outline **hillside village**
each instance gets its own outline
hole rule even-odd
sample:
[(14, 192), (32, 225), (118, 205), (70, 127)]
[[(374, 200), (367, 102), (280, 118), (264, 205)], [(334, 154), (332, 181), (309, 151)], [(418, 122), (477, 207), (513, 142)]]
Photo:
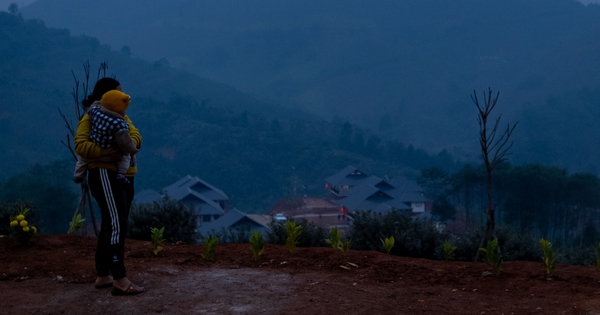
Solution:
[(401, 177), (389, 180), (370, 175), (353, 166), (348, 166), (325, 179), (325, 188), (331, 195), (327, 198), (317, 198), (306, 195), (292, 199), (283, 199), (277, 202), (267, 214), (248, 214), (239, 209), (230, 207), (229, 199), (225, 192), (196, 176), (188, 175), (163, 189), (162, 194), (152, 190), (144, 190), (137, 193), (133, 204), (150, 204), (163, 198), (169, 198), (186, 205), (193, 207), (197, 214), (199, 240), (201, 241), (207, 236), (225, 230), (231, 232), (242, 227), (249, 228), (250, 233), (257, 231), (266, 234), (271, 232), (270, 222), (274, 221), (296, 220), (304, 220), (308, 223), (328, 230), (334, 227), (342, 231), (352, 225), (353, 215), (356, 211), (370, 211), (381, 213), (398, 210), (414, 217), (429, 217), (432, 203), (425, 195), (423, 189), (414, 181)]

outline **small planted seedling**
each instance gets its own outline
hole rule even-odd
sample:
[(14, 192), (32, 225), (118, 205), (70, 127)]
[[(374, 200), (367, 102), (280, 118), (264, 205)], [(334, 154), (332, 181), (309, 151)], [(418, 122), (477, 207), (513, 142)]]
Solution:
[(325, 242), (331, 245), (331, 247), (335, 250), (339, 249), (341, 245), (341, 234), (336, 227), (332, 227), (331, 230), (330, 235), (331, 233), (331, 238), (327, 239), (325, 239)]
[(263, 239), (262, 232), (253, 232), (251, 233), (250, 242), (250, 249), (254, 260), (260, 260), (262, 254), (265, 248), (265, 245)]
[(496, 237), (496, 239), (487, 242), (486, 248), (479, 248), (479, 252), (480, 251), (484, 253), (482, 260), (489, 265), (492, 269), (492, 274), (495, 276), (499, 276), (501, 272), (502, 268), (502, 258), (501, 254), (497, 250), (498, 241)]
[(151, 229), (151, 240), (153, 252), (156, 255), (163, 249), (161, 245), (164, 241), (164, 226), (160, 229), (159, 229), (155, 227)]
[(599, 277), (600, 277), (600, 243), (599, 243), (596, 249), (596, 271)]
[(213, 237), (209, 235), (205, 239), (203, 245), (203, 251), (201, 255), (202, 258), (213, 262), (216, 260), (215, 254), (215, 250), (217, 245), (219, 242), (219, 238), (215, 237)]
[(442, 252), (445, 263), (444, 262), (446, 270), (447, 268), (448, 262), (454, 260), (454, 254), (457, 248), (456, 246), (452, 244), (446, 239), (443, 244)]
[(548, 241), (542, 238), (541, 240), (540, 238), (540, 243), (543, 253), (542, 259), (546, 267), (546, 275), (548, 279), (552, 278), (554, 274), (555, 270), (555, 264), (554, 251), (553, 251), (551, 242)]
[(443, 244), (443, 257), (445, 261), (450, 261), (454, 260), (454, 254), (457, 248), (457, 247), (453, 245), (446, 239)]
[(384, 249), (387, 253), (389, 255), (391, 250), (393, 247), (395, 243), (395, 240), (393, 236), (388, 237), (390, 238), (381, 239)]
[(69, 224), (69, 229), (68, 234), (73, 233), (81, 229), (84, 225), (85, 219), (83, 219), (81, 213), (76, 213), (78, 214), (74, 215), (70, 223)]
[(295, 250), (296, 246), (298, 243), (298, 239), (303, 229), (304, 228), (300, 225), (296, 225), (296, 223), (292, 221), (287, 221), (285, 227), (286, 225), (286, 246), (292, 255)]
[(342, 252), (344, 255), (348, 252), (349, 248), (350, 250), (351, 240), (348, 240), (345, 242), (341, 242), (339, 248)]

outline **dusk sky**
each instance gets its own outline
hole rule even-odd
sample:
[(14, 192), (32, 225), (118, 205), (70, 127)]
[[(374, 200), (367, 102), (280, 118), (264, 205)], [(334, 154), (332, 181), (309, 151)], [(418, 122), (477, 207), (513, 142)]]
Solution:
[[(35, 0), (0, 0), (0, 11), (7, 11), (8, 6), (12, 3), (16, 3), (21, 7), (37, 1)], [(600, 4), (600, 0), (578, 0), (581, 2), (586, 4), (591, 3), (596, 3)]]

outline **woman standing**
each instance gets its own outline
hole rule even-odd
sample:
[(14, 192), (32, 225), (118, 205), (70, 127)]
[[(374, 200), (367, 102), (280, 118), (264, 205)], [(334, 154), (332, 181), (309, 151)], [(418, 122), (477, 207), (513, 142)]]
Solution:
[[(124, 244), (127, 230), (129, 210), (134, 196), (134, 176), (137, 171), (137, 165), (135, 156), (131, 157), (130, 167), (125, 175), (130, 184), (117, 180), (117, 163), (123, 154), (115, 149), (103, 149), (89, 138), (92, 127), (91, 118), (86, 114), (80, 120), (75, 138), (75, 151), (82, 157), (91, 161), (88, 165), (88, 182), (92, 195), (100, 207), (102, 221), (98, 238), (95, 259), (95, 265), (97, 276), (95, 283), (96, 288), (113, 287), (112, 295), (131, 295), (144, 292), (144, 288), (137, 286), (127, 279), (124, 262)], [(92, 93), (81, 103), (86, 110), (91, 106), (100, 105), (100, 100), (105, 93), (111, 90), (122, 90), (119, 82), (111, 78), (102, 78), (96, 84)], [(141, 147), (142, 138), (137, 128), (134, 127), (129, 117), (124, 117), (130, 128), (130, 135), (137, 148)]]

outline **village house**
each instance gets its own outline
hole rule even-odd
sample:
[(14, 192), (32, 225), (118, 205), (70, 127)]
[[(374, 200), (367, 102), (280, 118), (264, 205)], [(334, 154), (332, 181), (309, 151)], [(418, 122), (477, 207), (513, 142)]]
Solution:
[(270, 215), (246, 214), (237, 209), (229, 209), (229, 200), (226, 194), (220, 189), (197, 177), (188, 175), (164, 188), (162, 195), (153, 190), (144, 190), (136, 193), (133, 204), (150, 204), (163, 198), (169, 198), (186, 205), (193, 207), (198, 216), (198, 227), (197, 231), (199, 235), (198, 241), (202, 241), (208, 234), (223, 233), (224, 231), (233, 232), (243, 228), (249, 232), (260, 231), (265, 235), (271, 231), (268, 225), (272, 219)]
[(348, 166), (339, 172), (327, 178), (325, 185), (326, 189), (331, 192), (334, 201), (340, 205), (340, 211), (344, 214), (349, 214), (355, 211), (365, 211), (370, 210), (377, 213), (382, 213), (394, 210), (406, 211), (412, 215), (425, 215), (431, 208), (431, 203), (424, 195), (423, 189), (414, 181), (401, 177), (393, 179), (389, 181), (374, 176), (370, 176), (353, 166)]
[(348, 166), (337, 173), (325, 179), (325, 187), (331, 194), (331, 198), (313, 198), (305, 197), (279, 201), (271, 210), (271, 215), (282, 214), (289, 219), (298, 220), (306, 220), (306, 222), (322, 228), (329, 229), (334, 227), (343, 231), (352, 225), (352, 213), (356, 211), (372, 211), (376, 213), (383, 213), (395, 210), (403, 211), (414, 217), (428, 216), (431, 209), (431, 203), (424, 195), (423, 189), (414, 181), (401, 177), (388, 181), (375, 176), (369, 176), (364, 172), (352, 166)]
[(246, 214), (235, 208), (233, 208), (217, 219), (209, 224), (205, 224), (198, 228), (199, 237), (199, 241), (203, 240), (209, 235), (213, 236), (225, 233), (226, 232), (235, 234), (239, 231), (243, 231), (248, 235), (253, 232), (261, 232), (264, 237), (272, 231), (269, 225), (272, 220), (271, 215), (250, 214)]

